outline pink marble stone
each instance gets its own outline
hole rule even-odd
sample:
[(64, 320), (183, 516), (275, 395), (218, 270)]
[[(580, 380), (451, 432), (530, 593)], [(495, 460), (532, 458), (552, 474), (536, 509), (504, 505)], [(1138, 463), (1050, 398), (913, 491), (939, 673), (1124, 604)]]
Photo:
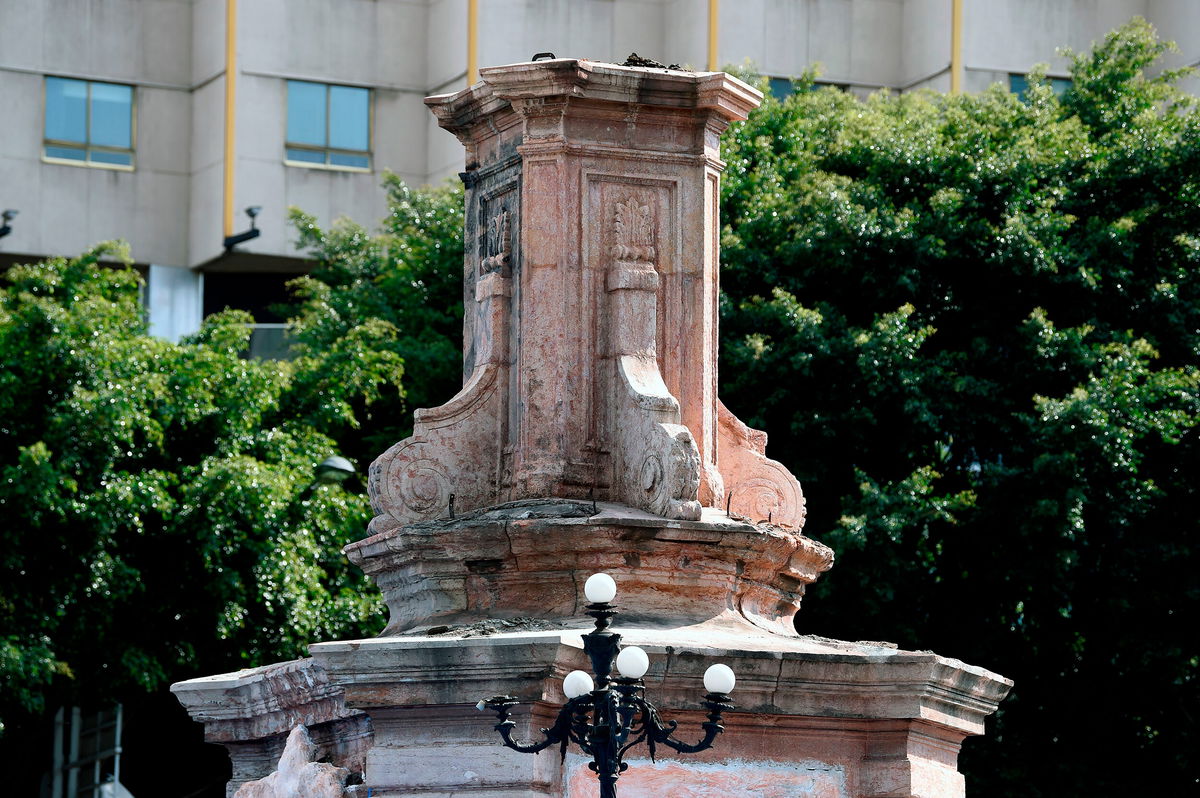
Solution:
[(345, 547), (347, 553), (381, 588), (390, 613), (386, 634), (490, 618), (560, 619), (577, 617), (582, 610), (582, 585), (590, 575), (602, 570), (617, 579), (622, 619), (660, 624), (737, 626), (748, 631), (761, 628), (791, 636), (806, 587), (833, 565), (831, 549), (790, 529), (726, 517), (723, 511), (706, 508), (700, 521), (668, 520), (622, 505), (571, 500), (530, 500), (460, 515), (454, 520), (422, 522), (379, 533)]
[(721, 405), (716, 394), (718, 269), (719, 135), (730, 122), (744, 117), (762, 98), (756, 90), (729, 75), (632, 68), (569, 58), (481, 70), (482, 83), (455, 94), (427, 99), (442, 126), (456, 134), (467, 148), (467, 254), (464, 266), (464, 388), (447, 405), (417, 412), (413, 436), (394, 445), (372, 465), (369, 489), (377, 515), (370, 530), (377, 533), (448, 515), (451, 495), (458, 512), (529, 498), (561, 497), (606, 499), (671, 519), (696, 520), (705, 505), (798, 530), (804, 520), (804, 499), (794, 476), (764, 455), (765, 436), (746, 428)]
[[(733, 798), (740, 795), (749, 798), (848, 798), (845, 769), (812, 760), (787, 763), (735, 760), (720, 763), (686, 764), (675, 762), (653, 763), (633, 760), (629, 770), (620, 776), (617, 789), (622, 798), (657, 798), (685, 795), (689, 798)], [(597, 792), (595, 775), (582, 760), (570, 763), (565, 798), (594, 798)]]

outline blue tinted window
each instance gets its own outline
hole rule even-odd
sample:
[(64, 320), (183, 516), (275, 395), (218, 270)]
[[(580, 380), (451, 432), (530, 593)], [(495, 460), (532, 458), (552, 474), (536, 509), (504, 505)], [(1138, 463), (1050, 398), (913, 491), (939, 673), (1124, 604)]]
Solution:
[(288, 81), (288, 92), (287, 140), (292, 143), (305, 144), (321, 147), (326, 146), (326, 85), (300, 81)]
[(778, 99), (783, 100), (794, 92), (794, 85), (791, 78), (773, 77), (769, 79), (769, 87), (770, 93)]
[(301, 81), (288, 81), (287, 104), (287, 128), (285, 156), (289, 162), (307, 163), (358, 169), (370, 169), (370, 93), (369, 89)]
[[(771, 94), (781, 102), (796, 92), (797, 88), (793, 78), (781, 77), (769, 77), (768, 82), (768, 87)], [(826, 88), (835, 88), (841, 91), (849, 92), (850, 88), (849, 84), (814, 81), (807, 86), (807, 91), (816, 91)]]
[(287, 148), (286, 153), (287, 160), (317, 163), (325, 163), (326, 155), (323, 150), (308, 150), (297, 148)]
[[(1009, 75), (1009, 87), (1012, 92), (1018, 94), (1020, 98), (1025, 101), (1029, 86), (1029, 82), (1026, 75), (1013, 73)], [(1056, 95), (1060, 97), (1071, 87), (1072, 81), (1068, 78), (1056, 78), (1048, 78), (1049, 84)]]
[(87, 141), (87, 106), (88, 84), (84, 81), (49, 77), (46, 81), (46, 112), (45, 137), (50, 139), (83, 143)]
[(340, 86), (331, 86), (329, 100), (329, 145), (334, 148), (364, 151), (369, 148), (369, 92), (365, 89)]
[(53, 158), (60, 158), (64, 159), (86, 161), (87, 159), (87, 153), (86, 149), (77, 147), (69, 147), (53, 145), (46, 145), (45, 150), (45, 156)]
[(100, 163), (123, 165), (128, 166), (132, 165), (132, 152), (117, 152), (101, 150), (92, 150), (89, 154), (89, 160)]
[(47, 77), (45, 85), (46, 96), (45, 115), (45, 156), (51, 158), (123, 166), (133, 166), (133, 87), (125, 85), (52, 77)]
[(97, 83), (93, 83), (91, 90), (91, 113), (89, 142), (95, 145), (124, 148), (130, 148), (132, 143), (132, 90), (131, 86)]
[(337, 152), (329, 152), (329, 163), (332, 165), (359, 168), (369, 168), (369, 160), (367, 156), (363, 155)]

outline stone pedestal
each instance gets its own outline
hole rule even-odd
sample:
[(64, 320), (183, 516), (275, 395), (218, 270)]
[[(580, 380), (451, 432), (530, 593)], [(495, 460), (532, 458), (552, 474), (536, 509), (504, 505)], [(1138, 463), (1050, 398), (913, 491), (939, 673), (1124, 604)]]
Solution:
[(517, 695), (525, 707), (514, 716), (527, 740), (556, 717), (565, 673), (585, 667), (582, 584), (593, 572), (608, 572), (619, 586), (614, 630), (650, 654), (647, 694), (685, 738), (700, 737), (702, 673), (716, 660), (737, 672), (736, 704), (715, 747), (699, 755), (632, 762), (617, 784), (622, 796), (822, 796), (951, 798), (965, 793), (955, 762), (963, 738), (978, 733), (1012, 684), (994, 673), (927, 652), (798, 636), (792, 623), (806, 589), (834, 562), (831, 550), (801, 533), (805, 500), (793, 475), (765, 454), (766, 436), (735, 419), (716, 396), (719, 133), (760, 101), (757, 91), (724, 73), (693, 73), (561, 59), (481, 70), (482, 82), (460, 93), (427, 99), (442, 126), (456, 133), (467, 149), (464, 388), (444, 406), (416, 413), (414, 435), (390, 448), (373, 464), (368, 485), (376, 515), (366, 537), (345, 551), (383, 590), (391, 621), (380, 639), (315, 643), (311, 660), (178, 684), (173, 688), (212, 740), (227, 744), (241, 780), (267, 775), (290, 724), (308, 724), (334, 764), (354, 769), (372, 796), (592, 796), (597, 786), (582, 757), (547, 750), (533, 757), (506, 749), (475, 702), (494, 695)]
[[(702, 672), (716, 660), (738, 672), (737, 710), (724, 718), (725, 730), (712, 750), (688, 757), (660, 755), (658, 764), (636, 758), (617, 784), (621, 796), (813, 796), (877, 798), (962, 796), (965, 785), (954, 764), (963, 738), (983, 732), (983, 723), (1012, 684), (990, 672), (926, 652), (906, 652), (879, 643), (852, 643), (733, 629), (616, 626), (626, 643), (639, 645), (652, 655), (646, 686), (666, 718), (680, 721), (679, 739), (700, 738)], [(550, 726), (564, 699), (560, 681), (570, 670), (587, 668), (580, 635), (584, 630), (540, 630), (532, 620), (515, 620), (504, 626), (455, 628), (442, 633), (313, 645), (313, 657), (346, 689), (346, 701), (371, 715), (377, 742), (368, 754), (366, 780), (375, 796), (546, 796), (582, 798), (596, 795), (595, 777), (575, 755), (562, 766), (553, 748), (531, 756), (500, 747), (491, 716), (478, 713), (469, 699), (505, 693), (520, 696), (531, 708), (516, 717), (524, 739), (538, 738), (537, 729)], [(756, 779), (770, 786), (763, 792), (750, 789)]]
[(426, 99), (442, 126), (456, 134), (467, 149), (464, 287), (464, 389), (444, 406), (416, 412), (414, 435), (384, 453), (371, 469), (371, 491), (377, 513), (370, 530), (377, 533), (447, 513), (451, 494), (459, 511), (527, 498), (595, 496), (671, 518), (699, 519), (701, 506), (729, 507), (737, 514), (799, 529), (805, 506), (796, 478), (764, 455), (765, 435), (747, 429), (720, 404), (716, 392), (719, 135), (731, 121), (743, 118), (762, 99), (756, 90), (723, 73), (692, 74), (562, 59), (483, 69), (483, 82), (456, 94)]

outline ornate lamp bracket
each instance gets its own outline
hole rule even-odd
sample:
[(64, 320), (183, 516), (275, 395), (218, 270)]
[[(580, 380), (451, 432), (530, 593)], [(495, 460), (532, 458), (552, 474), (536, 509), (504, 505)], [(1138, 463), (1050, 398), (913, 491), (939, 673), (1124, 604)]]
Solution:
[[(596, 621), (594, 630), (583, 635), (584, 650), (591, 662), (592, 674), (575, 670), (564, 679), (564, 691), (568, 699), (559, 712), (553, 726), (541, 729), (541, 741), (521, 742), (512, 738), (516, 724), (509, 716), (519, 700), (506, 694), (479, 701), (478, 708), (494, 710), (498, 719), (495, 728), (505, 746), (522, 753), (537, 753), (556, 744), (563, 760), (571, 742), (592, 759), (588, 767), (598, 775), (601, 798), (616, 798), (616, 780), (628, 767), (624, 760), (627, 751), (644, 742), (653, 762), (660, 745), (685, 755), (710, 749), (723, 730), (722, 713), (734, 707), (728, 694), (736, 683), (731, 669), (720, 664), (709, 667), (704, 679), (707, 692), (702, 703), (708, 711), (708, 720), (701, 725), (705, 736), (693, 745), (674, 738), (678, 722), (661, 720), (658, 708), (645, 697), (644, 675), (648, 667), (648, 658), (639, 647), (620, 647), (621, 635), (607, 630), (618, 610), (610, 603), (615, 594), (615, 585), (607, 575), (595, 574), (584, 588), (591, 602), (585, 611)], [(619, 675), (613, 676), (614, 665)]]

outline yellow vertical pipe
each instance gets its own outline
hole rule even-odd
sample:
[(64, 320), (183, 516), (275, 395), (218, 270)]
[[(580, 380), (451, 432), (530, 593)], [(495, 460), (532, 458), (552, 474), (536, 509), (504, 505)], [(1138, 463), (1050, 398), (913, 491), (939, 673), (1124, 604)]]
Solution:
[(709, 72), (718, 70), (718, 43), (719, 21), (719, 0), (708, 0), (708, 59), (707, 68)]
[(468, 0), (467, 13), (467, 58), (466, 81), (468, 86), (474, 85), (478, 80), (477, 44), (478, 22), (478, 0)]
[(237, 0), (226, 0), (225, 104), (224, 125), (224, 170), (223, 193), (223, 228), (225, 237), (231, 236), (233, 231), (234, 174), (235, 154), (236, 27)]
[(963, 11), (962, 0), (951, 0), (952, 9), (951, 32), (951, 68), (950, 73), (951, 93), (956, 94), (962, 91), (963, 70), (962, 51), (962, 39)]

